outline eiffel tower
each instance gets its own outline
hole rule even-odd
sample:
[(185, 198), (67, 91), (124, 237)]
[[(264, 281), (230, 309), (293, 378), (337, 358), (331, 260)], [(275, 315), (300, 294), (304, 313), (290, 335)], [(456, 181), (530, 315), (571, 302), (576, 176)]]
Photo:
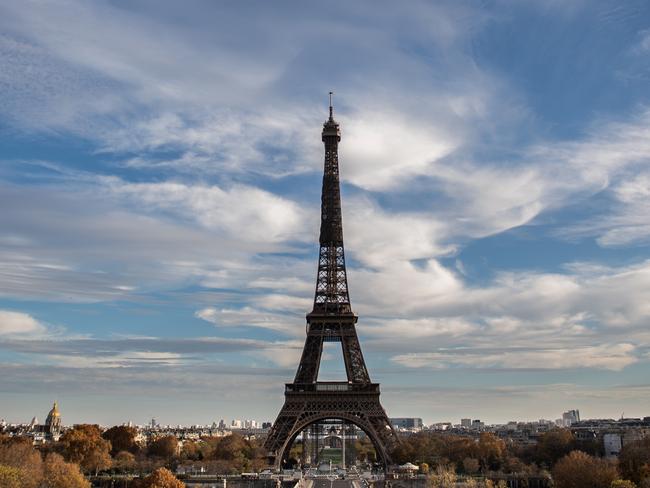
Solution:
[[(285, 402), (264, 444), (276, 468), (280, 468), (290, 447), (298, 435), (312, 424), (329, 419), (335, 419), (354, 424), (366, 433), (372, 442), (377, 455), (386, 470), (390, 462), (389, 452), (398, 441), (397, 436), (379, 400), (380, 393), (379, 384), (371, 382), (362, 353), (355, 326), (358, 318), (352, 311), (348, 291), (343, 240), (338, 155), (338, 144), (341, 138), (339, 125), (334, 119), (330, 92), (329, 118), (324, 124), (322, 134), (325, 150), (321, 205), (320, 248), (315, 295), (313, 309), (307, 316), (307, 337), (294, 381), (285, 385)], [(341, 344), (347, 378), (347, 382), (323, 382), (317, 380), (324, 342), (337, 342)]]

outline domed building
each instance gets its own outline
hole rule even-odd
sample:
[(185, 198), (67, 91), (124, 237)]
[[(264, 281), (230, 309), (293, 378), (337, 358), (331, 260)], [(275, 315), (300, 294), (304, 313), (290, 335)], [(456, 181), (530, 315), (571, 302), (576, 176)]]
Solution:
[(53, 406), (47, 416), (45, 423), (44, 429), (46, 436), (50, 437), (53, 441), (58, 441), (61, 431), (61, 417), (60, 413), (58, 409), (57, 402), (54, 402)]

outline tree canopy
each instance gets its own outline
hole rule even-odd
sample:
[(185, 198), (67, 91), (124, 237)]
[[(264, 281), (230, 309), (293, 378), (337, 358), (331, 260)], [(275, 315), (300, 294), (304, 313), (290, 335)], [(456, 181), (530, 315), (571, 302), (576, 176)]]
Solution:
[(618, 475), (616, 466), (604, 459), (591, 456), (581, 451), (573, 451), (557, 462), (552, 472), (556, 488), (610, 488), (613, 481), (617, 479)]

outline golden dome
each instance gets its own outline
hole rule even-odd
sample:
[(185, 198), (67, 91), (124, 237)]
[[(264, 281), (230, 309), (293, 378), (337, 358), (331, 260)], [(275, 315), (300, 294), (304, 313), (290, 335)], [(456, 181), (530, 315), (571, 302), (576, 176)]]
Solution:
[(58, 409), (57, 402), (54, 402), (54, 404), (52, 408), (48, 414), (46, 421), (46, 425), (51, 425), (55, 419), (60, 419), (60, 413)]

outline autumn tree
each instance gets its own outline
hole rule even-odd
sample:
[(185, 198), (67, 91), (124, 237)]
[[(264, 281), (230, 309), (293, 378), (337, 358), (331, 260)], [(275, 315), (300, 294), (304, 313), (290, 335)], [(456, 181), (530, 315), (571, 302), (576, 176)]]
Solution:
[(463, 460), (463, 468), (465, 472), (469, 474), (473, 474), (479, 471), (480, 467), (480, 464), (478, 460), (474, 458), (473, 458), (468, 457)]
[(22, 486), (21, 480), (23, 477), (21, 471), (17, 468), (10, 466), (0, 464), (0, 487), (5, 488), (21, 488)]
[(500, 439), (492, 433), (485, 432), (480, 434), (478, 445), (478, 458), (483, 469), (488, 470), (499, 470), (506, 450), (504, 441)]
[(575, 447), (575, 438), (572, 432), (568, 429), (553, 429), (541, 435), (538, 441), (535, 456), (539, 465), (544, 464), (548, 466), (552, 466), (561, 458), (573, 451)]
[(601, 458), (597, 458), (589, 455), (581, 451), (573, 451), (558, 461), (552, 471), (554, 481), (557, 488), (610, 488), (612, 482), (616, 479), (618, 474), (615, 466), (608, 461)]
[(184, 441), (181, 451), (181, 458), (184, 459), (196, 461), (204, 459), (204, 452), (202, 448), (201, 443), (193, 441)]
[(365, 462), (376, 462), (376, 453), (373, 445), (369, 438), (365, 437), (354, 441), (354, 449), (359, 460)]
[(264, 451), (258, 443), (254, 440), (248, 440), (236, 433), (231, 434), (231, 435), (219, 438), (214, 447), (212, 454), (214, 460), (221, 461), (227, 472), (237, 472), (260, 469), (267, 463), (263, 460)]
[(162, 458), (168, 460), (175, 456), (177, 454), (178, 446), (178, 441), (176, 437), (172, 435), (160, 437), (149, 444), (148, 451), (149, 455)]
[(175, 477), (172, 472), (165, 468), (159, 468), (143, 479), (139, 480), (134, 480), (133, 488), (184, 488), (187, 486)]
[(136, 460), (135, 456), (131, 453), (127, 451), (120, 451), (114, 456), (113, 467), (120, 471), (126, 472), (130, 471), (134, 469), (136, 465)]
[(48, 488), (91, 488), (90, 482), (86, 480), (77, 464), (65, 462), (63, 457), (55, 453), (51, 453), (47, 455), (44, 465), (45, 477), (45, 486)]
[(135, 427), (123, 426), (113, 426), (102, 434), (103, 438), (111, 443), (111, 455), (114, 456), (121, 451), (127, 451), (135, 454), (138, 450), (138, 446), (135, 440), (137, 434), (137, 430)]
[(627, 480), (622, 480), (620, 479), (613, 481), (609, 488), (637, 488), (637, 486), (634, 482)]
[(110, 442), (102, 438), (100, 428), (96, 425), (83, 424), (75, 426), (64, 433), (60, 440), (64, 456), (68, 461), (79, 464), (84, 471), (96, 473), (101, 470), (108, 469), (111, 465), (111, 459), (110, 454), (111, 446)]
[(642, 440), (625, 443), (620, 453), (619, 460), (619, 468), (623, 478), (631, 480), (638, 484), (645, 479), (650, 479), (650, 438), (646, 438)]
[[(25, 438), (3, 438), (0, 442), (0, 465), (5, 467), (5, 477), (9, 480), (16, 476), (20, 479), (20, 488), (37, 488), (40, 484), (43, 474), (42, 460), (40, 454), (34, 449), (30, 440)], [(11, 486), (9, 481), (7, 481), (8, 486)]]
[(457, 476), (455, 470), (450, 468), (444, 467), (438, 467), (435, 474), (429, 476), (428, 481), (429, 486), (433, 488), (453, 488), (456, 486)]

